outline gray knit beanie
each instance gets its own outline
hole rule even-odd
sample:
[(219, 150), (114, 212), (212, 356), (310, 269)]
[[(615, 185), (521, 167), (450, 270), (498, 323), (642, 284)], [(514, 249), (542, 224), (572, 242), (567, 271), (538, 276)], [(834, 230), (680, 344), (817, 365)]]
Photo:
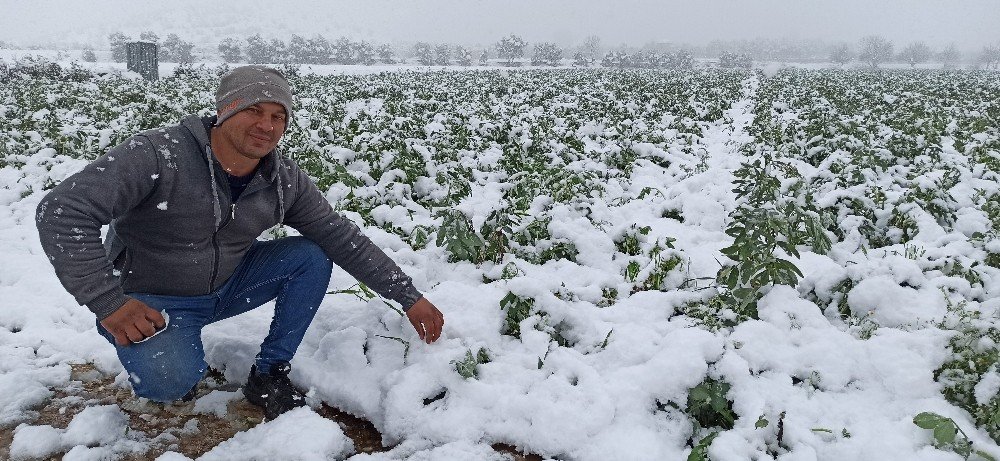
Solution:
[(260, 102), (271, 102), (281, 104), (285, 109), (287, 117), (291, 118), (292, 95), (288, 82), (282, 74), (274, 69), (263, 66), (252, 65), (235, 68), (222, 77), (221, 81), (216, 93), (216, 107), (218, 115), (216, 126), (220, 125), (227, 119), (240, 111)]

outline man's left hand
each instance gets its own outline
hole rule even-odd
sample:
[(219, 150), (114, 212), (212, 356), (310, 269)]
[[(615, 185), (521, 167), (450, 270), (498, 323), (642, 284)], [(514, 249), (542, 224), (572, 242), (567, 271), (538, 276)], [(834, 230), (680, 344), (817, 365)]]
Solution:
[(440, 336), (444, 322), (443, 314), (430, 302), (426, 298), (422, 298), (406, 311), (408, 319), (422, 340), (429, 344), (437, 340)]

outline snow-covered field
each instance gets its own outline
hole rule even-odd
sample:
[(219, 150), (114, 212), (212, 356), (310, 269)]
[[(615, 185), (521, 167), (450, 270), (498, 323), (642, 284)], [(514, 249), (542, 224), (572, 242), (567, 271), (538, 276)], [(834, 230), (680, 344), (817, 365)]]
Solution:
[[(383, 73), (368, 75), (309, 74), (293, 76), (299, 107), (283, 146), (317, 181), (330, 199), (393, 257), (446, 316), (444, 335), (436, 344), (424, 345), (397, 311), (361, 292), (328, 295), (293, 362), (293, 380), (316, 399), (373, 421), (393, 451), (358, 455), (338, 426), (304, 408), (259, 425), (220, 445), (201, 459), (503, 459), (489, 445), (499, 442), (555, 459), (592, 460), (625, 459), (948, 460), (1000, 455), (1000, 374), (997, 369), (1000, 304), (1000, 77), (993, 73), (785, 71), (772, 72), (551, 70)], [(151, 84), (114, 75), (63, 81), (35, 78), (5, 78), (0, 93), (0, 424), (16, 428), (10, 455), (27, 458), (67, 452), (65, 459), (100, 459), (144, 451), (156, 435), (130, 433), (120, 407), (90, 406), (65, 428), (29, 424), (33, 410), (70, 382), (70, 364), (91, 363), (106, 374), (122, 373), (112, 347), (94, 331), (93, 315), (63, 291), (37, 241), (33, 211), (46, 190), (134, 132), (172, 122), (185, 112), (208, 112), (217, 77), (211, 69)], [(235, 383), (245, 378), (272, 313), (265, 307), (204, 330), (207, 362)], [(354, 280), (336, 268), (330, 290), (354, 290)], [(203, 407), (224, 412), (224, 404), (205, 400)], [(278, 228), (261, 238), (292, 232)], [(175, 452), (159, 459), (187, 459)]]

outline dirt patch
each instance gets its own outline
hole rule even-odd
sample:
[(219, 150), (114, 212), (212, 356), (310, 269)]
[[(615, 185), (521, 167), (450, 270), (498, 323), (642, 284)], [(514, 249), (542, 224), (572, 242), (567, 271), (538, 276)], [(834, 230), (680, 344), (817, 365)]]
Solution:
[(342, 411), (334, 407), (323, 404), (317, 413), (324, 417), (338, 422), (345, 434), (352, 439), (357, 453), (372, 453), (386, 451), (390, 448), (383, 447), (381, 435), (371, 422)]
[(13, 441), (13, 432), (12, 428), (0, 428), (0, 459), (10, 459), (9, 453), (11, 445)]
[(490, 446), (495, 450), (495, 451), (511, 455), (514, 461), (541, 461), (544, 459), (540, 456), (535, 454), (527, 454), (520, 451), (511, 445), (497, 443)]
[[(115, 385), (113, 376), (103, 375), (90, 364), (71, 365), (71, 382), (63, 388), (53, 389), (54, 395), (42, 407), (34, 409), (36, 416), (27, 422), (33, 425), (50, 425), (57, 428), (66, 428), (73, 417), (87, 407), (99, 405), (117, 404), (128, 417), (130, 431), (140, 431), (151, 443), (148, 452), (128, 454), (123, 459), (129, 461), (141, 461), (153, 459), (168, 451), (176, 451), (194, 460), (222, 442), (263, 422), (264, 412), (241, 397), (228, 401), (225, 416), (193, 412), (194, 402), (161, 404), (137, 398), (128, 390)], [(386, 451), (392, 447), (382, 447), (382, 436), (371, 422), (324, 404), (316, 412), (322, 416), (337, 422), (347, 436), (353, 440), (357, 453), (372, 453)], [(226, 382), (220, 374), (211, 369), (209, 375), (198, 385), (196, 398), (200, 398), (216, 390), (232, 392), (239, 389), (238, 385)], [(494, 443), (493, 450), (511, 455), (515, 461), (541, 461), (541, 456), (522, 453), (512, 446)], [(14, 427), (0, 427), (0, 460), (9, 459)], [(58, 460), (65, 453), (60, 453), (47, 459)]]
[[(133, 461), (153, 459), (167, 451), (176, 451), (194, 459), (239, 432), (248, 429), (263, 421), (263, 412), (240, 398), (229, 403), (228, 412), (224, 419), (212, 414), (193, 414), (193, 402), (163, 405), (134, 397), (130, 390), (114, 385), (114, 376), (101, 375), (91, 364), (71, 365), (71, 382), (63, 388), (53, 389), (54, 395), (41, 407), (34, 410), (37, 416), (26, 422), (35, 425), (48, 425), (58, 428), (66, 428), (71, 420), (85, 408), (98, 405), (117, 404), (128, 418), (129, 430), (141, 432), (151, 443), (149, 452), (127, 455), (123, 459)], [(214, 373), (199, 384), (196, 396), (200, 397), (222, 387), (221, 375)], [(9, 459), (9, 449), (13, 436), (14, 427), (0, 428), (0, 459)], [(60, 454), (50, 459), (60, 459)]]

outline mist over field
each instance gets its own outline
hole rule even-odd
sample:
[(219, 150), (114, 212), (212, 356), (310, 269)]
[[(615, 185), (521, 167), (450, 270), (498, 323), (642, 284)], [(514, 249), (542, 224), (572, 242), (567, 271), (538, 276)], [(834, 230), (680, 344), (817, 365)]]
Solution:
[(239, 2), (199, 2), (188, 0), (166, 3), (115, 0), (88, 3), (65, 0), (16, 1), (6, 0), (0, 3), (5, 13), (0, 19), (0, 40), (22, 47), (107, 47), (107, 36), (118, 31), (134, 37), (147, 30), (164, 37), (172, 33), (203, 48), (214, 48), (223, 38), (255, 35), (286, 40), (293, 34), (304, 36), (323, 35), (331, 39), (342, 37), (376, 43), (408, 45), (418, 41), (475, 47), (488, 45), (509, 34), (517, 34), (529, 42), (552, 42), (562, 47), (576, 46), (593, 34), (609, 47), (640, 47), (648, 43), (667, 43), (703, 46), (713, 41), (775, 40), (841, 42), (854, 43), (865, 35), (880, 35), (899, 44), (922, 41), (939, 48), (953, 43), (962, 51), (972, 51), (1000, 40), (996, 27), (1000, 20), (1000, 8), (991, 0), (948, 2), (930, 0), (850, 1), (804, 1), (770, 0), (743, 2), (715, 0), (696, 2), (643, 0), (616, 2), (586, 0), (533, 2), (528, 0), (467, 2), (455, 0), (394, 2), (385, 0), (363, 2), (302, 0), (278, 3), (255, 0)]

